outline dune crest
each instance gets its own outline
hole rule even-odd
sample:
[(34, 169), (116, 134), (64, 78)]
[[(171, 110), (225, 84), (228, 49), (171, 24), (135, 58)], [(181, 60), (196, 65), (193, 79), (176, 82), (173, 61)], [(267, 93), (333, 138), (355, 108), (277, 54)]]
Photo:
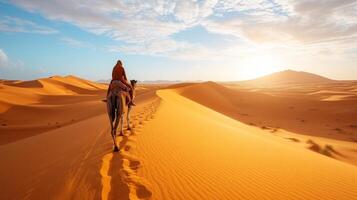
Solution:
[(288, 84), (306, 84), (319, 83), (319, 84), (323, 83), (336, 82), (336, 81), (329, 79), (325, 77), (310, 73), (301, 71), (287, 70), (260, 77), (252, 80), (244, 81), (239, 82), (242, 84), (246, 84), (265, 87), (266, 86)]

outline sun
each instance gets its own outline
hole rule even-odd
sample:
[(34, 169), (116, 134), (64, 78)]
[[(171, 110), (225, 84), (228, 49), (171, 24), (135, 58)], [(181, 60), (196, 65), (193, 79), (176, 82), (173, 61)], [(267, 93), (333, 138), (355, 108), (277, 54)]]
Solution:
[(269, 55), (259, 55), (257, 56), (250, 57), (245, 59), (241, 65), (244, 66), (240, 71), (239, 73), (241, 73), (240, 76), (241, 77), (247, 80), (249, 79), (253, 79), (258, 77), (273, 73), (280, 70), (280, 61), (273, 56)]

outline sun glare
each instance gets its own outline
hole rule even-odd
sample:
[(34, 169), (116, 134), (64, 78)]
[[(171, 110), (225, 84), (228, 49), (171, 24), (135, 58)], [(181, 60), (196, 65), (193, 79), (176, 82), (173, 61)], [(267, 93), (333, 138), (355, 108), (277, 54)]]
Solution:
[(240, 71), (240, 77), (247, 80), (252, 79), (272, 73), (273, 73), (280, 70), (280, 64), (279, 60), (269, 55), (263, 55), (259, 56), (256, 56), (248, 58), (244, 60), (242, 66), (244, 66)]

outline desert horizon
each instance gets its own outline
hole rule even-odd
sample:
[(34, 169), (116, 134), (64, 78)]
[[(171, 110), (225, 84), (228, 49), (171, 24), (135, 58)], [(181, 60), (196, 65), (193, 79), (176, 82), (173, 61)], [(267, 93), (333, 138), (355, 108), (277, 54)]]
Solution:
[[(224, 81), (218, 80), (199, 80), (201, 79), (193, 80), (167, 80), (163, 79), (151, 80), (137, 80), (139, 83), (144, 84), (168, 84), (189, 83), (209, 82), (210, 81), (220, 83), (243, 83), (251, 81), (254, 81), (262, 79), (271, 77), (272, 75), (276, 76), (282, 73), (290, 73), (294, 74), (294, 73), (307, 75), (312, 76), (316, 76), (313, 78), (316, 78), (320, 80), (314, 82), (323, 82), (327, 80), (336, 81), (357, 81), (357, 79), (335, 79), (320, 75), (311, 72), (303, 71), (299, 71), (291, 69), (287, 69), (270, 73), (257, 77), (248, 79), (240, 80), (228, 80)], [(0, 81), (4, 82), (9, 81), (32, 81), (40, 79), (50, 78), (57, 77), (73, 77), (90, 81), (98, 83), (109, 84), (111, 80), (112, 79), (100, 79), (96, 80), (87, 79), (75, 74), (67, 74), (63, 75), (51, 75), (34, 79), (27, 79), (23, 80), (17, 79), (0, 79)]]
[(2, 199), (46, 199), (50, 198), (71, 199), (231, 199), (239, 198), (248, 199), (355, 199), (357, 168), (357, 81), (337, 81), (308, 73), (288, 70), (249, 81), (222, 83), (208, 82), (168, 84), (139, 84), (136, 88), (136, 105), (131, 114), (131, 131), (124, 120), (124, 135), (117, 137), (119, 152), (112, 152), (109, 124), (104, 101), (108, 84), (95, 83), (75, 76), (56, 76), (28, 81), (0, 81), (0, 148), (2, 171), (0, 182)]
[(357, 200), (357, 0), (157, 0), (153, 1), (101, 0), (80, 1), (66, 0), (0, 0), (0, 200), (248, 200)]

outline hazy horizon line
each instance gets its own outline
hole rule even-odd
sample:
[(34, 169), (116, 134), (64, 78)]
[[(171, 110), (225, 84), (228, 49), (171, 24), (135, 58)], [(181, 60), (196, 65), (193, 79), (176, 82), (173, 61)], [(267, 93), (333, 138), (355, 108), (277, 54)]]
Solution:
[[(143, 83), (146, 82), (160, 82), (164, 83), (166, 82), (170, 83), (181, 82), (206, 82), (210, 81), (217, 82), (241, 82), (253, 80), (272, 75), (278, 73), (288, 71), (298, 72), (302, 72), (319, 76), (332, 80), (337, 81), (356, 81), (357, 79), (336, 79), (332, 78), (322, 75), (319, 74), (306, 71), (299, 71), (290, 69), (286, 69), (286, 70), (277, 71), (272, 73), (265, 74), (265, 75), (255, 77), (255, 78), (244, 79), (236, 80), (238, 79), (232, 80), (223, 80), (203, 79), (189, 79), (185, 80), (181, 79), (173, 79), (175, 80), (167, 79), (149, 79), (143, 80), (132, 78), (131, 78)], [(59, 74), (61, 75), (57, 74), (56, 75), (52, 75), (41, 77), (34, 79), (4, 79), (0, 77), (0, 80), (15, 81), (26, 81), (37, 80), (46, 78), (50, 78), (58, 76), (61, 77), (65, 77), (72, 76), (83, 79), (95, 82), (102, 83), (110, 82), (111, 78), (103, 79), (99, 79), (95, 80), (78, 75), (74, 74), (65, 74), (67, 75)]]

